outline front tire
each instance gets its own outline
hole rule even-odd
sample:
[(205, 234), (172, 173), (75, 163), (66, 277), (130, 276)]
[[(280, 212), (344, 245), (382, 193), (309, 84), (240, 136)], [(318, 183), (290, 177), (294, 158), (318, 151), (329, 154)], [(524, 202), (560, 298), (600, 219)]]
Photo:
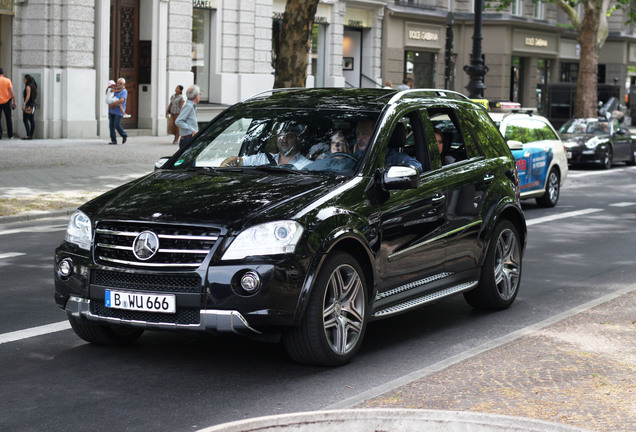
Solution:
[(535, 199), (539, 206), (548, 208), (556, 206), (559, 198), (560, 192), (560, 177), (556, 169), (552, 168), (549, 173), (546, 182), (546, 189), (544, 195)]
[(600, 164), (601, 169), (605, 169), (608, 170), (612, 167), (613, 161), (613, 154), (611, 146), (608, 145), (603, 154)]
[(100, 345), (114, 346), (132, 343), (136, 340), (143, 334), (144, 330), (130, 327), (120, 326), (113, 326), (106, 324), (92, 322), (86, 319), (76, 317), (68, 313), (68, 319), (74, 332), (82, 339), (88, 342)]
[(465, 300), (474, 308), (501, 310), (508, 308), (514, 301), (517, 295), (521, 279), (522, 262), (521, 249), (521, 240), (516, 228), (510, 221), (505, 220), (497, 225), (493, 239), (489, 247), (481, 272), (480, 281), (478, 287), (464, 294)]
[(298, 363), (323, 366), (339, 366), (348, 363), (361, 346), (367, 323), (367, 287), (362, 268), (355, 258), (345, 252), (336, 252), (328, 256), (313, 288), (300, 326), (289, 330), (283, 336), (283, 341), (290, 356)]

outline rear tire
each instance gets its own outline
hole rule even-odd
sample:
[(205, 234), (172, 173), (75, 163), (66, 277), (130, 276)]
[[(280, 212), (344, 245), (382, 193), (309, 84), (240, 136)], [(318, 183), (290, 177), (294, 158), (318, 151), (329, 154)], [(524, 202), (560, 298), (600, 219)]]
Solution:
[(283, 342), (290, 356), (297, 362), (310, 365), (329, 366), (339, 366), (348, 363), (361, 346), (367, 323), (367, 289), (363, 271), (360, 265), (354, 257), (344, 252), (335, 252), (327, 257), (310, 295), (306, 309), (300, 325), (287, 331), (283, 336)]
[(68, 319), (76, 335), (88, 342), (100, 345), (112, 346), (128, 344), (134, 342), (143, 334), (144, 330), (130, 327), (120, 326), (112, 326), (107, 324), (95, 323), (83, 318), (78, 318), (68, 313)]
[(522, 262), (521, 249), (521, 241), (516, 228), (510, 221), (504, 220), (497, 225), (493, 239), (489, 247), (481, 272), (480, 281), (478, 287), (464, 294), (465, 300), (474, 308), (500, 310), (508, 308), (514, 301), (517, 295), (521, 279)]
[(556, 169), (552, 168), (550, 171), (546, 180), (546, 189), (544, 195), (535, 199), (539, 206), (548, 208), (556, 206), (559, 198), (560, 192), (560, 177)]

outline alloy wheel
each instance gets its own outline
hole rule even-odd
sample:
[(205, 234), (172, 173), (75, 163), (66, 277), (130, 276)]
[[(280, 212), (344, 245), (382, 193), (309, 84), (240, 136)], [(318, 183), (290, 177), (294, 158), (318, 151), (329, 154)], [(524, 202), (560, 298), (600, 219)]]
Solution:
[(505, 229), (500, 234), (498, 238), (495, 253), (495, 282), (501, 299), (505, 301), (510, 299), (515, 295), (520, 279), (521, 260), (520, 249), (516, 236), (513, 231), (509, 229)]
[(354, 348), (363, 331), (365, 312), (365, 305), (362, 280), (356, 270), (349, 265), (344, 264), (337, 267), (330, 276), (325, 292), (323, 307), (323, 319), (325, 335), (332, 350), (339, 354), (346, 354)]

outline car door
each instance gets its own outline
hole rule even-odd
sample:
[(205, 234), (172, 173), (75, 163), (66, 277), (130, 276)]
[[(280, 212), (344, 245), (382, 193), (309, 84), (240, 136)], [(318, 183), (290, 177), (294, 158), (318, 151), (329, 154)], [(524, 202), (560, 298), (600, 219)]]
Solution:
[(518, 117), (510, 120), (506, 128), (506, 139), (513, 139), (507, 136), (512, 135), (511, 131), (514, 130), (518, 140), (523, 143), (523, 150), (512, 150), (513, 155), (517, 161), (517, 167), (520, 180), (520, 187), (522, 194), (533, 191), (543, 189), (545, 184), (547, 173), (554, 155), (553, 150), (553, 143), (550, 137), (544, 137), (541, 130), (547, 125), (541, 120), (529, 117)]
[(446, 239), (446, 258), (445, 271), (454, 284), (465, 284), (476, 283), (479, 278), (479, 265), (483, 252), (483, 225), (490, 212), (494, 211), (493, 204), (498, 199), (497, 187), (503, 176), (501, 155), (495, 153), (488, 142), (495, 139), (501, 141), (501, 135), (485, 112), (469, 110), (438, 109), (434, 110), (429, 109), (429, 114), (434, 124), (436, 115), (447, 113), (457, 130), (456, 136), (462, 143), (452, 143), (456, 150), (456, 160), (454, 164), (442, 166), (440, 170), (446, 178)]
[(631, 159), (631, 137), (628, 132), (620, 127), (620, 123), (615, 119), (610, 120), (610, 126), (611, 140), (613, 144), (614, 158), (615, 161), (623, 161)]
[[(388, 142), (398, 123), (404, 124), (407, 130), (406, 147), (412, 147), (416, 157), (424, 167), (417, 187), (403, 190), (393, 190), (387, 193), (379, 205), (381, 246), (377, 256), (378, 284), (378, 291), (375, 304), (376, 310), (384, 307), (388, 304), (402, 301), (429, 289), (440, 276), (443, 271), (445, 258), (443, 233), (446, 225), (445, 178), (441, 173), (429, 171), (430, 163), (423, 132), (421, 118), (418, 109), (394, 117), (395, 121), (386, 124), (378, 133), (378, 139), (374, 150), (377, 160), (376, 174), (382, 173), (390, 167), (385, 162)], [(400, 150), (408, 153), (406, 148)]]

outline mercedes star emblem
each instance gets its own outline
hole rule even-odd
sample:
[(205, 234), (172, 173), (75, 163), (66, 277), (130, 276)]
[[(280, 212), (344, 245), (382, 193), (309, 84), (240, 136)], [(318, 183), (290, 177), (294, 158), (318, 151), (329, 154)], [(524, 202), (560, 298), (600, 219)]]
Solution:
[(138, 259), (143, 261), (147, 260), (151, 258), (156, 254), (159, 249), (159, 241), (158, 237), (154, 232), (150, 231), (144, 231), (138, 235), (135, 239), (133, 243), (133, 253)]

